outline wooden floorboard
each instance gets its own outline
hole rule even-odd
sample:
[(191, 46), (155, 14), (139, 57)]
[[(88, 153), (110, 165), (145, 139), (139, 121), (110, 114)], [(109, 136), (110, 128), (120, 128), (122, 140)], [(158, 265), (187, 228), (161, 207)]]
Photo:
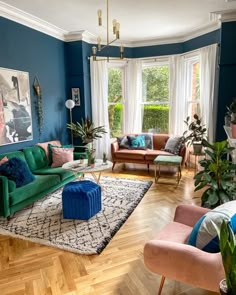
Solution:
[[(167, 178), (161, 178), (158, 184), (154, 183), (138, 206), (100, 255), (80, 255), (22, 240), (0, 235), (0, 295), (10, 295), (61, 295), (145, 295), (156, 295), (161, 277), (148, 271), (143, 262), (143, 247), (146, 241), (153, 238), (163, 226), (173, 219), (175, 209), (178, 204), (200, 204), (200, 193), (194, 193), (193, 176), (193, 171), (185, 169), (179, 187), (175, 182), (175, 177), (170, 170), (166, 171)], [(107, 176), (149, 180), (154, 181), (154, 172), (152, 168), (149, 173), (142, 165), (117, 165), (114, 174), (110, 171), (103, 173)], [(186, 285), (166, 278), (162, 294), (167, 295), (204, 295), (217, 294)]]

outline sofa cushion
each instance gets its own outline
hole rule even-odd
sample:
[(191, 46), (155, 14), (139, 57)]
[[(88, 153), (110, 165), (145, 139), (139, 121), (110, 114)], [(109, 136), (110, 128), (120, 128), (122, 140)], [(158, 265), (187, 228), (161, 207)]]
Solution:
[(17, 157), (13, 157), (6, 162), (0, 166), (0, 173), (16, 183), (17, 188), (25, 185), (31, 182), (35, 179), (35, 177), (31, 172), (26, 162)]
[(171, 137), (168, 139), (164, 148), (164, 151), (166, 151), (176, 155), (178, 155), (184, 138), (182, 136), (180, 137)]
[(148, 161), (154, 161), (154, 160), (157, 156), (161, 155), (166, 156), (164, 155), (168, 156), (172, 155), (172, 156), (174, 155), (170, 153), (162, 150), (147, 150), (145, 156), (145, 160)]
[(68, 162), (69, 162), (73, 161), (74, 157), (73, 153), (74, 149), (75, 148), (55, 148), (53, 147), (51, 148), (52, 152), (52, 163), (51, 167), (60, 167), (64, 164)]
[(8, 160), (7, 156), (4, 156), (0, 161), (0, 165), (1, 165), (7, 162)]
[(10, 206), (12, 206), (43, 192), (60, 183), (60, 177), (57, 175), (44, 175), (46, 176), (41, 175), (37, 175), (34, 181), (22, 187), (18, 188), (9, 194), (10, 198)]
[(48, 166), (48, 160), (45, 153), (44, 149), (38, 146), (31, 146), (33, 147), (28, 147), (23, 149), (23, 151), (25, 155), (25, 157), (30, 168), (33, 172), (38, 169)]
[(48, 149), (49, 155), (48, 153), (49, 165), (51, 165), (53, 161), (52, 155), (53, 157), (52, 152), (52, 148), (57, 148), (61, 149), (66, 148), (72, 148), (74, 147), (70, 144), (71, 145), (56, 145), (48, 144)]
[(119, 136), (121, 137), (117, 137), (117, 141), (120, 149), (129, 149), (130, 145), (129, 147), (129, 142), (127, 136)]
[(127, 137), (129, 144), (129, 149), (144, 149), (142, 150), (146, 149), (145, 135), (144, 137), (144, 135), (130, 136), (132, 135), (128, 136)]
[(48, 166), (34, 171), (34, 174), (39, 175), (58, 175), (60, 177), (61, 181), (63, 181), (68, 178), (72, 177), (74, 174), (71, 172), (61, 168), (62, 167), (51, 168), (53, 167)]
[(116, 159), (128, 159), (126, 160), (130, 159), (135, 160), (135, 159), (140, 160), (144, 160), (146, 152), (147, 151), (141, 150), (134, 150), (122, 149), (118, 151), (115, 154)]
[(45, 152), (46, 156), (48, 159), (49, 161), (49, 150), (48, 145), (50, 144), (56, 146), (61, 146), (61, 142), (58, 140), (52, 140), (54, 141), (50, 141), (41, 143), (37, 143), (36, 145), (41, 147)]
[(215, 253), (220, 251), (219, 246), (219, 241), (217, 233), (214, 224), (220, 229), (223, 219), (230, 224), (235, 234), (236, 232), (236, 201), (230, 201), (221, 205), (210, 211), (200, 218), (194, 226), (189, 238), (188, 243), (189, 244), (210, 253)]

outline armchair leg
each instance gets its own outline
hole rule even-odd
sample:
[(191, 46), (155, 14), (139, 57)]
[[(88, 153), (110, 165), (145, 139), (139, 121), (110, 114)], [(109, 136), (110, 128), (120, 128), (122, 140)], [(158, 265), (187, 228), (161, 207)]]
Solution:
[(113, 162), (112, 170), (112, 172), (115, 166), (116, 162)]
[(165, 278), (166, 277), (162, 276), (161, 281), (158, 292), (158, 295), (161, 295), (162, 290), (165, 280)]

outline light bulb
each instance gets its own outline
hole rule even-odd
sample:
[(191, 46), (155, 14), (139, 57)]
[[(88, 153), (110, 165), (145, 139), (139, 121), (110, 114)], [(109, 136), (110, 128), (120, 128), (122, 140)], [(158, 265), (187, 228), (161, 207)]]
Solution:
[(75, 104), (75, 102), (71, 99), (67, 99), (69, 100), (66, 100), (65, 104), (66, 108), (70, 109), (74, 108)]
[(119, 35), (120, 25), (117, 21), (116, 26), (116, 38), (119, 39), (120, 39), (120, 33)]
[(117, 20), (115, 19), (114, 18), (112, 22), (113, 26), (113, 34), (116, 34), (116, 26)]
[(101, 26), (102, 26), (102, 11), (100, 8), (97, 12), (98, 16), (98, 25)]

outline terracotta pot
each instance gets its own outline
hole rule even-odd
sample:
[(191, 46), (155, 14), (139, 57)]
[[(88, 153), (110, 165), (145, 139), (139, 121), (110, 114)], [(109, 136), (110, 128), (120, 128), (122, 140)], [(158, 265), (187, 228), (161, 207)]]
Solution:
[(231, 126), (232, 138), (236, 138), (236, 124), (231, 124)]

